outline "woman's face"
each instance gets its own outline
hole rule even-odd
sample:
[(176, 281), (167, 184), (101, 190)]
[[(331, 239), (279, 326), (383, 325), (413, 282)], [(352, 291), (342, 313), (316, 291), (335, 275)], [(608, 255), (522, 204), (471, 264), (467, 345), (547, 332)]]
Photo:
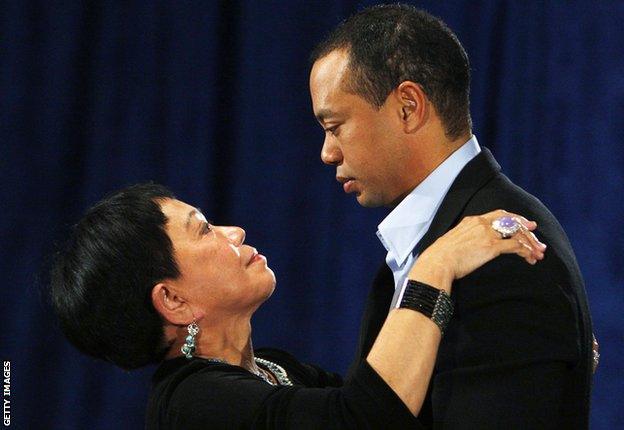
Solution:
[(240, 227), (211, 226), (197, 209), (179, 200), (167, 199), (161, 203), (161, 210), (167, 218), (166, 230), (173, 244), (175, 259), (182, 275), (172, 282), (177, 294), (185, 299), (192, 308), (197, 319), (212, 315), (216, 318), (224, 313), (239, 314), (254, 310), (271, 295), (275, 286), (275, 277), (264, 256), (258, 254), (255, 248), (244, 244), (245, 232)]

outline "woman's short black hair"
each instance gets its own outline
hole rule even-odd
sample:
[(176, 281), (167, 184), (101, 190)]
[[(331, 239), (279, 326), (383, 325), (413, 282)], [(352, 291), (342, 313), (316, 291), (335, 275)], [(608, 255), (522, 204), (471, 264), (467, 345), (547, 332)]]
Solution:
[(346, 91), (360, 96), (378, 109), (382, 106), (390, 93), (402, 82), (408, 80), (420, 84), (441, 117), (447, 136), (457, 138), (471, 131), (471, 120), (469, 108), (470, 69), (468, 56), (454, 33), (439, 19), (422, 10), (403, 4), (388, 4), (366, 8), (347, 19), (323, 40), (311, 54), (311, 63), (315, 62), (337, 49), (345, 49), (349, 54), (349, 76), (344, 83)]
[(105, 360), (125, 369), (134, 369), (163, 359), (168, 347), (164, 342), (163, 321), (151, 302), (151, 289), (161, 280), (178, 278), (180, 273), (173, 254), (173, 246), (165, 229), (167, 219), (161, 210), (160, 201), (175, 197), (171, 191), (160, 185), (150, 183), (131, 186), (109, 196), (92, 207), (74, 227), (66, 246), (56, 255), (51, 274), (51, 301), (63, 331), (72, 344), (85, 353)]

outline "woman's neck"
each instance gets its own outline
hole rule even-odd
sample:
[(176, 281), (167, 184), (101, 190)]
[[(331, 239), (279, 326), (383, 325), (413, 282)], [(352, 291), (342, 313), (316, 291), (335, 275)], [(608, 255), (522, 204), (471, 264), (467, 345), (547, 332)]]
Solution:
[[(207, 325), (198, 320), (199, 332), (195, 337), (195, 349), (193, 356), (198, 357), (223, 360), (229, 364), (240, 366), (256, 374), (258, 369), (255, 363), (251, 335), (251, 321), (247, 319), (223, 320), (218, 324)], [(175, 342), (171, 347), (167, 359), (182, 355), (181, 348), (188, 334), (186, 326), (182, 327), (177, 326), (175, 330)]]

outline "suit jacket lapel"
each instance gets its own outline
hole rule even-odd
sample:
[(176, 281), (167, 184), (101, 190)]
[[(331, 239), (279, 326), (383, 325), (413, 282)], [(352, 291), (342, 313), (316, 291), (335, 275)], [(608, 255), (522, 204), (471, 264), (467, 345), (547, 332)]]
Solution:
[[(491, 154), (486, 148), (482, 148), (482, 152), (472, 159), (462, 170), (451, 186), (440, 207), (428, 231), (415, 248), (415, 252), (421, 252), (443, 234), (455, 223), (473, 194), (500, 171), (500, 167)], [(349, 378), (361, 359), (365, 358), (373, 344), (387, 316), (388, 310), (395, 290), (393, 277), (391, 271), (384, 262), (374, 282), (367, 301), (367, 306), (364, 314), (360, 331), (360, 340), (355, 360), (350, 369)]]
[(464, 167), (451, 186), (440, 206), (429, 229), (416, 246), (414, 252), (419, 254), (459, 221), (458, 217), (460, 216), (471, 197), (484, 185), (501, 170), (500, 166), (487, 148), (482, 148), (482, 151), (476, 156)]

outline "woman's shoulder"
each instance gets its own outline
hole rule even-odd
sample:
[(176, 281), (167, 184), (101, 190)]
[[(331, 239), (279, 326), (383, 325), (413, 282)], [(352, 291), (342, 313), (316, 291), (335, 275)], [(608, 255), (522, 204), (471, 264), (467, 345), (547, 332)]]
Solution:
[(197, 395), (212, 390), (229, 390), (233, 388), (232, 384), (249, 383), (261, 383), (260, 387), (269, 386), (259, 378), (241, 367), (223, 362), (195, 357), (190, 360), (182, 357), (163, 362), (159, 367), (152, 378), (152, 388), (170, 392), (181, 391), (187, 394), (198, 389), (202, 393), (191, 393)]
[(193, 428), (196, 423), (205, 425), (209, 423), (238, 426), (243, 423), (252, 421), (254, 412), (265, 397), (276, 389), (240, 367), (197, 358), (189, 360), (182, 357), (163, 362), (154, 375), (147, 413), (149, 422), (160, 423), (151, 428), (160, 428), (164, 423), (178, 427)]
[(255, 351), (256, 356), (275, 363), (283, 367), (294, 384), (309, 387), (337, 387), (342, 385), (342, 379), (340, 375), (327, 371), (316, 365), (301, 362), (291, 354), (283, 350), (272, 348), (260, 348)]

